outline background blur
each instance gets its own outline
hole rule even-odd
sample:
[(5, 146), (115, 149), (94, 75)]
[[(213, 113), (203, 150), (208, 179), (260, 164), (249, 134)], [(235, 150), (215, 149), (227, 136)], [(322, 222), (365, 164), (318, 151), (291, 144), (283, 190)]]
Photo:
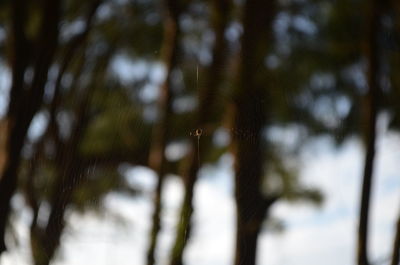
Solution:
[(90, 264), (197, 265), (335, 265), (398, 265), (400, 242), (400, 134), (400, 2), (393, 0), (270, 0), (87, 0), (2, 0), (0, 7), (0, 265)]

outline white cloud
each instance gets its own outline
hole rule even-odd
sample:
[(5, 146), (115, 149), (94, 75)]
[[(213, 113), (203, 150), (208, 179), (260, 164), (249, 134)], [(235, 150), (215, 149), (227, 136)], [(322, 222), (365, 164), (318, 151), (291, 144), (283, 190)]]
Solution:
[[(335, 151), (329, 141), (323, 139), (310, 144), (307, 150), (303, 153), (304, 163), (302, 178), (309, 186), (319, 188), (326, 194), (326, 200), (321, 209), (302, 204), (291, 205), (281, 201), (272, 209), (272, 214), (283, 220), (286, 225), (286, 230), (280, 234), (263, 231), (260, 236), (258, 252), (259, 265), (349, 265), (354, 264), (355, 256), (358, 208), (363, 160), (362, 146), (355, 141), (350, 141)], [(116, 194), (110, 195), (106, 201), (106, 207), (124, 216), (127, 221), (125, 225), (120, 225), (110, 216), (100, 219), (96, 216), (89, 214), (82, 216), (72, 215), (68, 234), (63, 237), (63, 249), (61, 257), (54, 265), (109, 264), (145, 264), (145, 260), (152, 209), (151, 198), (155, 183), (155, 176), (150, 170), (141, 170), (131, 171), (130, 181), (145, 188), (146, 192), (145, 196), (134, 199)], [(224, 156), (216, 166), (207, 166), (201, 172), (201, 176), (195, 188), (193, 228), (193, 233), (184, 256), (188, 265), (229, 265), (233, 263), (235, 228), (235, 207), (233, 197), (233, 183), (232, 160), (231, 156)], [(398, 176), (398, 166), (400, 162), (400, 139), (397, 135), (386, 133), (384, 138), (379, 141), (372, 201), (370, 226), (371, 236), (370, 246), (373, 260), (380, 259), (390, 254), (390, 246), (393, 239), (393, 230), (400, 207), (400, 180)], [(174, 238), (180, 203), (182, 199), (183, 189), (181, 180), (177, 177), (169, 176), (166, 180), (163, 198), (164, 205), (162, 230), (157, 253), (159, 260), (158, 265), (166, 264)], [(4, 264), (27, 264), (13, 252), (2, 257)]]

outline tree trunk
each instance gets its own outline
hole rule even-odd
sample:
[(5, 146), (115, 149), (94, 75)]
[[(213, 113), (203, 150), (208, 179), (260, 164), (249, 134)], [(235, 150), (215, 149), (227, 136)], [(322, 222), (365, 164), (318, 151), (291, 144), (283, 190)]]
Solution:
[(147, 254), (147, 265), (151, 265), (155, 264), (155, 253), (159, 232), (161, 228), (161, 220), (162, 204), (161, 199), (162, 195), (162, 191), (166, 170), (166, 163), (165, 150), (171, 125), (172, 105), (172, 71), (176, 68), (178, 55), (180, 34), (179, 19), (182, 7), (176, 2), (174, 6), (174, 1), (167, 1), (164, 4), (165, 6), (164, 39), (162, 47), (162, 60), (166, 66), (167, 74), (166, 78), (161, 88), (161, 93), (159, 99), (159, 119), (154, 128), (153, 135), (153, 142), (149, 156), (149, 166), (157, 173), (157, 179), (154, 202), (154, 210), (152, 218), (152, 225), (150, 237), (150, 242)]
[[(65, 211), (71, 202), (74, 193), (76, 189), (86, 177), (84, 162), (81, 158), (79, 148), (89, 122), (88, 113), (91, 99), (95, 89), (101, 87), (103, 79), (98, 77), (105, 76), (105, 72), (113, 52), (113, 48), (110, 47), (99, 60), (94, 69), (91, 82), (84, 89), (77, 99), (77, 106), (75, 112), (76, 121), (73, 127), (70, 138), (60, 146), (58, 147), (55, 164), (57, 165), (57, 180), (53, 188), (53, 194), (50, 201), (51, 210), (47, 222), (46, 227), (43, 229), (37, 226), (36, 223), (32, 223), (31, 230), (31, 244), (35, 265), (48, 265), (54, 257), (55, 253), (60, 245), (60, 241), (65, 225)], [(80, 71), (75, 78), (76, 81), (79, 77)], [(84, 55), (82, 59), (84, 62)]]
[[(189, 173), (184, 180), (185, 192), (180, 212), (180, 217), (178, 220), (176, 236), (172, 250), (170, 265), (183, 265), (183, 252), (190, 234), (191, 226), (190, 224), (193, 211), (193, 194), (194, 186), (197, 176), (197, 172), (199, 168), (198, 160), (197, 156), (197, 152), (193, 151), (190, 155), (190, 164)], [(195, 140), (195, 141), (197, 145), (197, 140)]]
[(369, 214), (371, 190), (373, 174), (375, 153), (376, 131), (376, 127), (379, 99), (380, 95), (379, 78), (378, 36), (380, 28), (380, 11), (381, 5), (379, 0), (372, 0), (370, 9), (371, 15), (367, 17), (370, 19), (367, 43), (365, 49), (365, 55), (368, 61), (368, 92), (366, 98), (366, 124), (365, 131), (366, 151), (364, 168), (359, 221), (358, 240), (358, 265), (369, 265), (370, 263), (368, 257), (368, 232)]
[(275, 200), (266, 198), (261, 190), (264, 171), (265, 151), (266, 147), (263, 138), (263, 130), (267, 123), (267, 107), (266, 88), (259, 82), (260, 74), (265, 73), (264, 61), (269, 43), (271, 32), (271, 22), (275, 13), (275, 1), (247, 0), (244, 7), (243, 22), (243, 33), (241, 44), (237, 89), (235, 92), (233, 106), (234, 110), (233, 151), (235, 158), (235, 197), (237, 209), (237, 225), (235, 265), (245, 264), (252, 265), (256, 264), (257, 242), (258, 236), (264, 219), (271, 205)]
[(83, 136), (87, 123), (87, 109), (92, 91), (95, 86), (91, 85), (86, 92), (81, 101), (76, 113), (77, 121), (75, 125), (70, 139), (62, 146), (61, 155), (56, 162), (57, 165), (63, 165), (57, 169), (57, 180), (50, 203), (51, 209), (45, 230), (43, 231), (37, 227), (31, 227), (32, 243), (37, 245), (32, 245), (34, 260), (36, 265), (48, 265), (52, 259), (60, 243), (60, 239), (65, 225), (64, 217), (66, 209), (72, 198), (73, 193), (76, 188), (81, 182), (84, 174), (82, 165), (79, 159), (79, 146)]
[[(91, 86), (89, 90), (84, 97), (77, 111), (77, 122), (74, 128), (72, 136), (68, 142), (62, 146), (61, 155), (56, 163), (58, 165), (63, 165), (57, 169), (57, 181), (53, 190), (53, 195), (50, 202), (51, 208), (50, 214), (44, 231), (36, 226), (31, 227), (32, 249), (35, 265), (48, 265), (54, 256), (55, 252), (58, 248), (60, 244), (60, 240), (65, 224), (64, 216), (66, 209), (72, 198), (73, 193), (81, 182), (85, 173), (81, 162), (79, 158), (79, 146), (83, 136), (87, 123), (87, 119), (86, 110), (89, 104), (89, 100), (92, 89), (96, 86)], [(36, 223), (31, 224), (36, 225)]]
[[(12, 83), (10, 95), (10, 99), (4, 128), (5, 132), (4, 139), (3, 161), (1, 166), (0, 189), (0, 253), (6, 250), (5, 239), (5, 232), (8, 218), (10, 211), (10, 200), (16, 189), (17, 181), (17, 173), (20, 163), (20, 156), (29, 126), (34, 116), (40, 107), (42, 103), (44, 88), (47, 78), (47, 73), (50, 66), (57, 46), (58, 34), (58, 25), (60, 17), (60, 1), (56, 0), (48, 0), (44, 2), (43, 18), (40, 32), (37, 37), (38, 47), (30, 45), (25, 35), (24, 29), (25, 25), (25, 19), (27, 16), (26, 1), (15, 0), (12, 8), (13, 16), (13, 37), (12, 70)], [(34, 76), (31, 84), (25, 90), (24, 78), (24, 74), (29, 62), (30, 57), (34, 59)]]
[(400, 263), (400, 216), (397, 221), (396, 227), (396, 231), (393, 246), (393, 251), (391, 265), (399, 265)]
[[(232, 6), (231, 0), (214, 0), (212, 3), (212, 22), (215, 34), (215, 41), (212, 54), (213, 60), (207, 71), (205, 79), (205, 85), (198, 90), (199, 105), (197, 113), (197, 128), (211, 136), (213, 126), (211, 124), (217, 116), (216, 109), (216, 101), (218, 94), (218, 88), (223, 78), (224, 74), (220, 69), (224, 69), (227, 49), (226, 48), (227, 44), (224, 33), (229, 22), (230, 11)], [(201, 148), (198, 146), (199, 142), (198, 136), (193, 136), (191, 143), (191, 150), (188, 161), (189, 165), (183, 174), (184, 178), (185, 192), (180, 212), (180, 217), (178, 222), (176, 236), (172, 250), (170, 265), (183, 265), (182, 257), (186, 244), (191, 233), (191, 218), (193, 211), (193, 196), (194, 186), (196, 182), (199, 169), (201, 166), (201, 157), (206, 154), (207, 150), (211, 143), (209, 138), (201, 141)]]
[(53, 258), (55, 253), (59, 246), (62, 233), (65, 226), (65, 221), (64, 219), (65, 211), (72, 198), (73, 192), (80, 183), (83, 175), (82, 169), (79, 165), (79, 161), (74, 161), (67, 164), (70, 167), (65, 169), (62, 173), (60, 169), (58, 174), (62, 179), (55, 192), (51, 204), (51, 210), (45, 231), (41, 231), (38, 227), (31, 227), (32, 249), (35, 265), (48, 265)]

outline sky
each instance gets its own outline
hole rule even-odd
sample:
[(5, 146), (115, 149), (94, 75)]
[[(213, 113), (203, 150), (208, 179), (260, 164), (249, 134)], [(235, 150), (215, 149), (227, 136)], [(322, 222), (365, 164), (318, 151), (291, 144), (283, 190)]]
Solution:
[[(301, 169), (301, 180), (307, 185), (318, 188), (325, 194), (325, 201), (321, 207), (301, 203), (291, 204), (279, 201), (272, 209), (272, 216), (282, 221), (285, 228), (281, 232), (264, 229), (260, 235), (257, 260), (259, 265), (347, 265), (354, 264), (355, 256), (358, 208), (363, 161), (363, 147), (353, 138), (337, 149), (328, 138), (319, 138), (309, 143), (300, 155), (304, 165)], [(106, 210), (101, 217), (92, 213), (81, 215), (73, 213), (69, 214), (69, 225), (62, 239), (63, 246), (54, 265), (77, 265), (90, 264), (107, 265), (144, 264), (152, 213), (152, 193), (156, 179), (152, 171), (143, 167), (136, 167), (128, 172), (130, 183), (141, 186), (145, 195), (134, 198), (119, 194), (110, 194), (105, 201)], [(235, 208), (233, 194), (233, 183), (232, 156), (224, 155), (216, 165), (209, 165), (202, 169), (199, 180), (195, 188), (193, 230), (184, 258), (187, 265), (227, 265), (233, 263), (233, 258), (235, 231)], [(369, 245), (372, 261), (381, 261), (390, 257), (395, 221), (400, 211), (400, 179), (398, 175), (398, 166), (400, 162), (400, 136), (388, 131), (382, 130), (378, 141), (374, 184), (373, 188), (370, 229), (371, 237)], [(166, 265), (173, 240), (179, 207), (183, 192), (183, 185), (177, 176), (168, 176), (163, 194), (164, 208), (160, 241), (157, 251), (158, 265)], [(21, 246), (3, 257), (3, 264), (29, 264), (28, 249), (21, 240)], [(19, 221), (17, 227), (19, 237), (28, 239), (28, 230), (23, 221)]]

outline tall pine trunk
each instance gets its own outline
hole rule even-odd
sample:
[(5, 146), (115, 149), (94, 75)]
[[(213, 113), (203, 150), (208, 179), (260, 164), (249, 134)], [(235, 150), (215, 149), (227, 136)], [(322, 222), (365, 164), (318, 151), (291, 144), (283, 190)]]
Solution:
[[(226, 51), (227, 42), (225, 38), (225, 31), (229, 22), (230, 12), (232, 5), (231, 0), (214, 0), (212, 3), (212, 24), (215, 34), (215, 41), (212, 52), (212, 62), (206, 73), (204, 86), (200, 85), (198, 96), (199, 106), (197, 111), (196, 128), (208, 135), (211, 135), (213, 126), (211, 124), (217, 115), (216, 110), (217, 109), (216, 102), (218, 95), (218, 90), (224, 75), (223, 71), (226, 61)], [(191, 153), (189, 154), (188, 165), (183, 173), (185, 190), (183, 201), (181, 206), (180, 215), (177, 227), (176, 237), (173, 245), (170, 265), (179, 265), (183, 264), (183, 254), (186, 244), (191, 233), (191, 219), (193, 211), (193, 193), (199, 169), (201, 165), (201, 156), (203, 158), (211, 144), (209, 138), (203, 137), (201, 141), (201, 147), (198, 146), (198, 141), (197, 136), (193, 136), (191, 142)]]
[(235, 197), (237, 209), (237, 225), (235, 265), (245, 264), (252, 265), (256, 264), (258, 236), (264, 219), (274, 199), (266, 197), (261, 190), (264, 173), (265, 150), (267, 147), (263, 138), (263, 130), (267, 124), (268, 101), (266, 94), (269, 84), (261, 84), (259, 75), (266, 72), (264, 61), (271, 36), (271, 22), (275, 13), (275, 1), (247, 0), (244, 5), (243, 18), (243, 33), (241, 41), (241, 48), (239, 62), (239, 69), (237, 85), (233, 101), (234, 114), (233, 143), (233, 151), (235, 159), (234, 167), (235, 171)]
[[(49, 202), (50, 206), (50, 213), (44, 228), (39, 227), (36, 222), (32, 222), (31, 231), (31, 244), (35, 265), (47, 265), (52, 261), (61, 242), (61, 238), (65, 227), (65, 213), (73, 198), (74, 193), (76, 190), (86, 178), (87, 174), (86, 165), (80, 153), (80, 147), (90, 120), (90, 111), (92, 96), (96, 89), (102, 89), (102, 85), (104, 81), (102, 77), (106, 76), (106, 72), (111, 58), (114, 52), (114, 47), (109, 47), (99, 59), (93, 71), (92, 80), (81, 91), (76, 97), (77, 104), (74, 112), (75, 120), (70, 136), (59, 146), (57, 146), (56, 164), (56, 180), (52, 189), (52, 195)], [(73, 84), (77, 85), (80, 74), (80, 72), (76, 74)], [(82, 55), (82, 63), (86, 57)], [(71, 90), (76, 90), (73, 85)], [(81, 49), (85, 52), (84, 48)]]
[(393, 246), (393, 252), (392, 256), (391, 265), (399, 265), (400, 261), (400, 217), (398, 217), (398, 219), (396, 223), (396, 230)]
[[(32, 45), (28, 40), (25, 32), (27, 12), (27, 1), (16, 0), (12, 2), (12, 33), (13, 51), (11, 56), (12, 80), (9, 105), (5, 121), (3, 139), (2, 162), (0, 176), (0, 253), (6, 250), (5, 239), (5, 233), (8, 219), (10, 212), (10, 201), (12, 196), (16, 190), (21, 151), (24, 144), (27, 132), (31, 122), (34, 116), (39, 109), (42, 103), (45, 85), (47, 80), (47, 73), (52, 61), (58, 42), (58, 26), (60, 18), (60, 0), (46, 0), (43, 4), (43, 17), (39, 33), (36, 40), (38, 45)], [(31, 84), (24, 84), (24, 74), (30, 62), (31, 57), (33, 61), (34, 75)]]
[(368, 232), (369, 214), (371, 191), (373, 175), (375, 154), (376, 130), (378, 107), (380, 95), (379, 74), (379, 64), (378, 37), (380, 28), (381, 4), (379, 0), (372, 0), (369, 8), (369, 23), (367, 42), (365, 48), (365, 54), (368, 64), (367, 79), (368, 77), (368, 91), (366, 96), (365, 113), (365, 137), (366, 149), (362, 188), (361, 199), (359, 222), (358, 239), (358, 265), (368, 265), (370, 264), (368, 256)]
[(95, 85), (93, 85), (84, 92), (76, 113), (77, 120), (73, 127), (72, 134), (68, 141), (57, 148), (60, 148), (60, 155), (56, 161), (57, 167), (57, 180), (54, 186), (52, 196), (50, 202), (51, 209), (46, 226), (43, 230), (37, 226), (36, 222), (32, 223), (31, 231), (32, 249), (35, 265), (48, 265), (53, 258), (55, 253), (59, 246), (62, 233), (65, 226), (65, 211), (72, 198), (74, 192), (81, 182), (84, 175), (83, 167), (79, 155), (79, 147), (87, 125), (87, 109), (89, 105), (89, 101)]
[(155, 252), (157, 244), (159, 232), (161, 228), (161, 223), (162, 201), (161, 203), (162, 191), (166, 170), (166, 158), (164, 154), (171, 125), (172, 105), (172, 71), (176, 68), (178, 55), (180, 34), (179, 19), (182, 11), (182, 7), (180, 1), (176, 1), (164, 0), (164, 32), (162, 48), (162, 58), (163, 62), (166, 66), (166, 78), (162, 86), (158, 104), (158, 123), (154, 126), (151, 150), (149, 154), (149, 166), (156, 172), (157, 178), (154, 201), (154, 210), (152, 218), (152, 226), (150, 234), (150, 242), (147, 254), (147, 265), (151, 265), (155, 264)]

